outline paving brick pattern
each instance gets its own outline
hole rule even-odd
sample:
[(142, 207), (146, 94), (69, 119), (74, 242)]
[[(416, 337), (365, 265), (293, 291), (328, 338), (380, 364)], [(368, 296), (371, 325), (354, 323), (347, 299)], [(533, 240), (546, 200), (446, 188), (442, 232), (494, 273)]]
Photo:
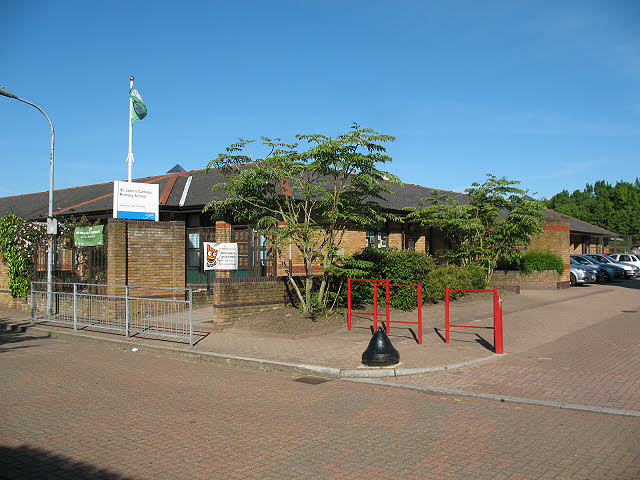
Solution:
[[(639, 280), (630, 280), (623, 284), (607, 284), (553, 291), (527, 291), (520, 295), (508, 294), (504, 297), (505, 352), (509, 354), (535, 348), (596, 323), (605, 322), (623, 310), (640, 310)], [(370, 319), (354, 319), (354, 327), (350, 333), (345, 329), (328, 335), (293, 338), (281, 335), (256, 334), (252, 332), (232, 329), (214, 332), (196, 345), (196, 349), (221, 353), (296, 363), (303, 363), (347, 369), (357, 368), (360, 364), (361, 355), (371, 338)], [(444, 303), (434, 305), (425, 305), (423, 311), (423, 345), (418, 345), (408, 328), (399, 324), (392, 324), (390, 338), (400, 353), (401, 367), (406, 368), (430, 367), (467, 361), (492, 355), (493, 330), (458, 329), (449, 344), (444, 344)], [(457, 323), (492, 326), (492, 307), (491, 294), (468, 301), (454, 302), (451, 306), (451, 322)], [(392, 315), (393, 320), (416, 321), (418, 314), (395, 311)], [(206, 315), (199, 317), (196, 331), (212, 323)]]
[[(614, 290), (610, 289), (595, 297), (585, 297), (582, 302), (564, 302), (526, 311), (526, 318), (532, 325), (529, 336), (520, 338), (512, 333), (506, 335), (505, 350), (513, 352), (496, 361), (487, 362), (449, 371), (399, 379), (401, 383), (528, 398), (549, 401), (640, 411), (640, 357), (637, 350), (640, 345), (640, 296), (636, 289)], [(512, 319), (505, 323), (513, 322), (518, 335), (522, 335), (523, 329), (517, 326), (517, 312), (511, 312)], [(566, 333), (566, 329), (572, 329), (581, 324), (582, 328)], [(547, 332), (538, 331), (539, 327), (547, 325)], [(548, 324), (552, 322), (559, 324), (554, 329)]]
[(464, 397), (430, 395), (408, 390), (334, 380), (316, 385), (294, 382), (291, 375), (176, 360), (163, 356), (48, 338), (27, 338), (3, 332), (0, 336), (0, 399), (0, 477), (11, 479), (41, 478), (62, 479), (149, 479), (278, 478), (342, 479), (351, 478), (461, 479), (631, 479), (640, 477), (640, 418), (507, 403)]

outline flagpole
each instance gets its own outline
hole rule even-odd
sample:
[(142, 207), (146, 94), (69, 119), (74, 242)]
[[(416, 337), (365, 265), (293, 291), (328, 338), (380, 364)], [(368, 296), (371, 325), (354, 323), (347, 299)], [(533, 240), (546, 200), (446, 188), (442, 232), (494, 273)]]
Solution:
[[(129, 97), (129, 118), (128, 116), (129, 124), (129, 147), (127, 159), (128, 169), (128, 182), (132, 182), (132, 166), (134, 162), (134, 159), (132, 151), (132, 118), (131, 118), (133, 106), (133, 101), (130, 95)], [(130, 92), (133, 87), (134, 82), (134, 78), (132, 75), (130, 78)]]

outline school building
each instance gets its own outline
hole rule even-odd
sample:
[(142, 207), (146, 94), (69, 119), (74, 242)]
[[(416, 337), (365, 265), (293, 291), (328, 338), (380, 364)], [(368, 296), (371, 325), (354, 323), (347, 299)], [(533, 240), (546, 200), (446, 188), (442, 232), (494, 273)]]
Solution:
[[(282, 252), (285, 258), (279, 258), (262, 235), (250, 225), (236, 223), (232, 218), (213, 218), (202, 212), (204, 205), (213, 200), (223, 200), (223, 190), (212, 191), (212, 186), (225, 181), (218, 170), (184, 171), (178, 164), (166, 174), (133, 180), (138, 183), (157, 184), (159, 189), (159, 221), (113, 219), (114, 182), (56, 190), (54, 194), (54, 216), (59, 221), (86, 216), (90, 221), (103, 223), (104, 241), (102, 246), (82, 249), (81, 255), (69, 239), (58, 239), (55, 258), (54, 280), (83, 283), (105, 283), (110, 285), (164, 286), (194, 289), (196, 301), (213, 306), (212, 320), (216, 323), (224, 324), (250, 311), (282, 305), (288, 300), (283, 261), (295, 275), (304, 273), (303, 261), (295, 248)], [(606, 251), (612, 232), (551, 210), (546, 210), (543, 225), (544, 233), (526, 248), (553, 251), (563, 258), (568, 270), (563, 276), (526, 279), (495, 275), (495, 284), (514, 288), (514, 282), (527, 288), (559, 288), (569, 285), (569, 254)], [(417, 224), (388, 222), (373, 230), (350, 229), (344, 235), (341, 254), (353, 254), (365, 247), (411, 249), (433, 254), (447, 245), (444, 236), (435, 228), (424, 228)], [(405, 216), (407, 207), (415, 207), (433, 191), (457, 197), (463, 203), (466, 195), (406, 183), (401, 185), (389, 185), (393, 192), (381, 204), (386, 211)], [(48, 212), (48, 191), (0, 198), (0, 216), (11, 214), (35, 220), (45, 220)], [(238, 270), (204, 270), (203, 242), (237, 243), (238, 249)], [(0, 261), (0, 304), (19, 306), (20, 302), (10, 297), (7, 283), (6, 266)], [(42, 280), (46, 267), (46, 255), (42, 248), (37, 255), (35, 278)]]

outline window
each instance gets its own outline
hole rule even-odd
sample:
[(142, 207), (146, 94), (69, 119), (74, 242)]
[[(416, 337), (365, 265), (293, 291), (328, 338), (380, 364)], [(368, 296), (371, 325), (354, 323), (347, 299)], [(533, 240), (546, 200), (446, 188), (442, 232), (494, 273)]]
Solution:
[(377, 230), (371, 230), (366, 232), (366, 246), (368, 247), (382, 249), (388, 247), (388, 230), (386, 224), (379, 226)]
[[(204, 271), (203, 254), (204, 242), (215, 242), (215, 227), (198, 227), (190, 227), (186, 229), (186, 280), (187, 284), (192, 284), (208, 285), (215, 277), (215, 270)], [(188, 224), (192, 223), (191, 214), (188, 219)]]

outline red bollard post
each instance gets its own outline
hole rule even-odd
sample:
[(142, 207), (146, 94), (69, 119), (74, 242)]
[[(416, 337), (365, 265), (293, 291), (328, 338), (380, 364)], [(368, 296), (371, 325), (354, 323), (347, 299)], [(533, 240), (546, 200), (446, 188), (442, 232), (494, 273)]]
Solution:
[(496, 289), (494, 289), (494, 346), (496, 354), (503, 354), (503, 336), (502, 313), (502, 307), (499, 296)]
[(445, 325), (446, 329), (445, 336), (445, 342), (449, 344), (449, 288), (445, 288)]
[(378, 315), (377, 310), (377, 282), (374, 282), (373, 287), (373, 305), (374, 313), (373, 311), (374, 325), (374, 334), (376, 330), (377, 332), (377, 319)]
[(352, 292), (352, 279), (348, 277), (348, 331), (351, 331), (352, 323), (352, 296), (351, 298)]
[(390, 283), (389, 279), (386, 279), (386, 320), (387, 318), (386, 327), (386, 333), (389, 334), (390, 332)]
[(422, 342), (422, 285), (418, 283), (418, 342), (421, 346)]

